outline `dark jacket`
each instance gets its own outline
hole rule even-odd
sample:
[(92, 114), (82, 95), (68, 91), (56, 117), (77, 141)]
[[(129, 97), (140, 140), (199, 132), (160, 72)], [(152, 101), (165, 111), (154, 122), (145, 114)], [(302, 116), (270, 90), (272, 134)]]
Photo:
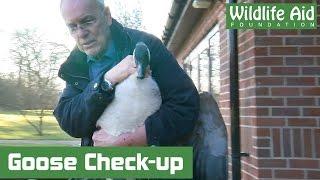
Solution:
[[(151, 65), (152, 75), (161, 90), (162, 104), (159, 110), (145, 120), (145, 125), (148, 145), (173, 145), (182, 137), (192, 132), (196, 120), (198, 116), (199, 106), (199, 98), (197, 90), (191, 80), (178, 64), (176, 60), (159, 39), (149, 34), (135, 30), (125, 28), (116, 21), (114, 19), (111, 28), (111, 35), (114, 41), (117, 54), (118, 63), (128, 55), (132, 53), (136, 43), (140, 41), (144, 42), (149, 48), (151, 53)], [(76, 48), (71, 53), (67, 60), (61, 65), (58, 76), (67, 82), (67, 84), (54, 111), (54, 115), (58, 121), (61, 128), (70, 135), (78, 138), (82, 138), (82, 145), (92, 145), (91, 137), (96, 128), (95, 125), (97, 120), (107, 106), (114, 99), (114, 92), (104, 92), (101, 87), (103, 73), (99, 76), (93, 79), (89, 79), (89, 68), (86, 60), (87, 56)], [(110, 70), (106, 68), (105, 72)]]

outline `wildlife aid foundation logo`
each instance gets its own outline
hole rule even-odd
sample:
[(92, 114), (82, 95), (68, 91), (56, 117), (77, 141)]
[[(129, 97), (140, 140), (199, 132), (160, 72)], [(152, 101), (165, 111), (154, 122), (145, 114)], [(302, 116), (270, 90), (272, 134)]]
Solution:
[(226, 15), (226, 21), (227, 29), (317, 29), (317, 12), (316, 14), (317, 7), (317, 3), (302, 3), (298, 4), (280, 3), (271, 3), (267, 4), (263, 3), (241, 3), (237, 4), (227, 4)]

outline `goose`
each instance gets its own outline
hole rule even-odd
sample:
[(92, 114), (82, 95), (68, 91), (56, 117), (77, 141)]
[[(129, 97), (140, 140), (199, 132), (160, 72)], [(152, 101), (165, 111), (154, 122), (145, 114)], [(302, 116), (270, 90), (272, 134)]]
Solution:
[[(146, 72), (149, 67), (150, 59), (150, 53), (147, 46), (144, 43), (138, 42), (133, 54), (137, 65), (137, 72), (126, 79), (118, 85), (115, 91), (115, 97), (111, 104), (107, 107), (97, 122), (97, 125), (113, 136), (117, 136), (123, 133), (132, 132), (138, 127), (143, 125), (145, 119), (159, 109), (162, 102), (159, 87), (149, 74), (149, 77)], [(225, 125), (217, 103), (210, 92), (202, 92), (200, 95), (200, 109), (199, 116), (192, 133), (182, 141), (179, 142), (178, 145), (193, 147), (193, 179), (200, 180), (204, 180), (227, 179), (227, 133)]]
[(157, 84), (154, 80), (150, 74), (149, 76), (147, 72), (150, 68), (150, 52), (146, 44), (142, 42), (138, 42), (133, 53), (134, 58), (137, 66), (137, 72), (131, 75), (126, 79), (119, 84), (117, 86), (115, 90), (115, 98), (108, 106), (104, 111), (98, 120), (96, 125), (100, 127), (111, 135), (116, 136), (126, 133), (134, 132), (136, 128), (144, 124), (145, 119), (149, 116), (156, 112), (160, 108), (162, 101), (160, 92), (159, 88)]

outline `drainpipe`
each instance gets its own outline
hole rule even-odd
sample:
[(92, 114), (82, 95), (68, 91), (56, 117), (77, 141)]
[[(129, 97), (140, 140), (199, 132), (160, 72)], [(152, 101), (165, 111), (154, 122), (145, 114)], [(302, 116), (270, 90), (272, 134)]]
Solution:
[[(239, 80), (238, 57), (238, 44), (237, 37), (238, 33), (236, 29), (230, 29), (228, 30), (229, 38), (229, 50), (230, 58), (229, 56), (230, 68), (230, 103), (231, 125), (231, 141), (232, 155), (231, 153), (232, 161), (232, 179), (235, 180), (240, 180), (241, 178), (241, 164), (240, 141), (240, 128), (239, 121), (240, 117), (239, 112)], [(228, 0), (228, 3), (237, 3), (237, 0)]]

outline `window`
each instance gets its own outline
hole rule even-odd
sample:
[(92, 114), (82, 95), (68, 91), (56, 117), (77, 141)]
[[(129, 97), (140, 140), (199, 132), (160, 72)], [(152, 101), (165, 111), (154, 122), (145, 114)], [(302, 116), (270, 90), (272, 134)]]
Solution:
[(187, 73), (191, 78), (196, 86), (199, 92), (206, 91), (210, 92), (215, 95), (219, 94), (220, 88), (220, 69), (219, 48), (220, 36), (218, 26), (217, 24), (207, 35), (196, 47), (184, 60), (184, 68)]

